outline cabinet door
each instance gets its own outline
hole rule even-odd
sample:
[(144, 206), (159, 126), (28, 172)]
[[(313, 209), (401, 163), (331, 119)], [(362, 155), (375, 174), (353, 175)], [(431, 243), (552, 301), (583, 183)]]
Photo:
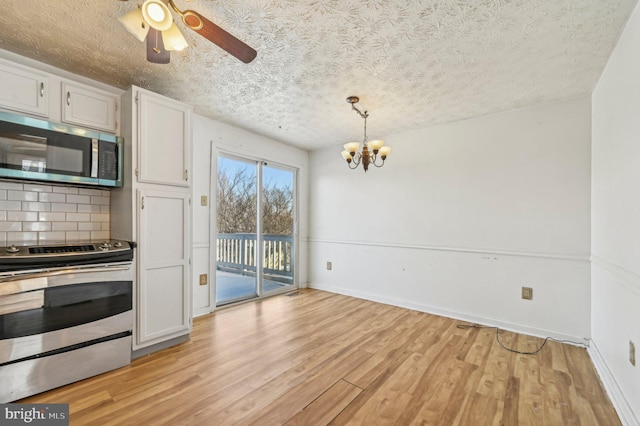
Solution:
[(189, 217), (189, 195), (184, 192), (178, 192), (151, 190), (138, 190), (139, 215), (138, 254), (138, 272), (136, 344), (138, 348), (161, 342), (188, 333), (191, 326), (190, 294)]
[(189, 187), (189, 180), (190, 112), (189, 107), (179, 102), (157, 95), (141, 92), (138, 99), (139, 115), (138, 181), (143, 182)]
[(95, 129), (102, 130), (112, 133), (116, 133), (116, 112), (118, 96), (114, 94), (69, 83), (63, 81), (62, 86), (62, 121), (69, 124), (74, 124)]
[(49, 82), (47, 74), (35, 72), (28, 68), (4, 62), (0, 62), (0, 107), (12, 110), (34, 114), (44, 117), (48, 117)]

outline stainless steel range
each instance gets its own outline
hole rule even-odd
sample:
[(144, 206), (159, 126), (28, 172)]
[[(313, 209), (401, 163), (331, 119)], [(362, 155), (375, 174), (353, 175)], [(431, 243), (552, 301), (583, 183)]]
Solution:
[(133, 267), (134, 244), (123, 241), (94, 242), (27, 246), (15, 245), (0, 248), (0, 403), (10, 402), (130, 364), (133, 317), (132, 309), (134, 272)]

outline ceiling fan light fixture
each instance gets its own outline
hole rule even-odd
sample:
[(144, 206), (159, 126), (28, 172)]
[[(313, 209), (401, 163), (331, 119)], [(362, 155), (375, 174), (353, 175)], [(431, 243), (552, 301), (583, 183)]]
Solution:
[(187, 47), (188, 47), (188, 43), (174, 22), (169, 29), (162, 32), (162, 36), (165, 49), (170, 51), (174, 50), (176, 51), (180, 51)]
[(159, 31), (164, 31), (169, 29), (173, 23), (173, 19), (170, 11), (167, 5), (160, 0), (146, 0), (143, 4), (141, 10), (143, 16), (145, 20), (150, 26)]
[(149, 26), (145, 22), (142, 13), (140, 9), (137, 8), (119, 17), (118, 19), (123, 26), (140, 41), (143, 42), (145, 39), (149, 31)]
[(180, 10), (175, 4), (173, 0), (144, 0), (139, 9), (130, 12), (118, 18), (128, 31), (141, 41), (147, 40), (147, 61), (154, 63), (169, 63), (170, 51), (182, 50), (188, 47), (188, 43), (174, 22), (171, 9), (180, 16), (186, 27), (196, 32), (206, 39), (245, 63), (249, 63), (255, 59), (257, 52), (251, 47), (195, 11), (189, 10)]

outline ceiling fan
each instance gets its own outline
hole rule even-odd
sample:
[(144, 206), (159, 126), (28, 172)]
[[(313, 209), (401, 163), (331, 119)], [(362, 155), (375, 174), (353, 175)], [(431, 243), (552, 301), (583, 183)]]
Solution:
[(178, 9), (173, 0), (167, 0), (167, 4), (163, 0), (145, 0), (141, 6), (118, 18), (128, 31), (142, 42), (146, 37), (147, 49), (147, 58), (149, 62), (165, 64), (170, 62), (170, 50), (181, 50), (187, 47), (187, 43), (174, 21), (168, 5), (180, 16), (185, 26), (191, 29), (245, 63), (250, 63), (256, 56), (258, 52), (234, 36), (195, 11)]

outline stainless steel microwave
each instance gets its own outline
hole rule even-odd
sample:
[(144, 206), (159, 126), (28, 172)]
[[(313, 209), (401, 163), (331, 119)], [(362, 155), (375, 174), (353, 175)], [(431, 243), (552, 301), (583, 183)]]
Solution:
[(0, 111), (0, 178), (9, 178), (27, 180), (33, 180), (57, 183), (114, 187), (122, 186), (123, 154), (123, 139), (113, 135)]

